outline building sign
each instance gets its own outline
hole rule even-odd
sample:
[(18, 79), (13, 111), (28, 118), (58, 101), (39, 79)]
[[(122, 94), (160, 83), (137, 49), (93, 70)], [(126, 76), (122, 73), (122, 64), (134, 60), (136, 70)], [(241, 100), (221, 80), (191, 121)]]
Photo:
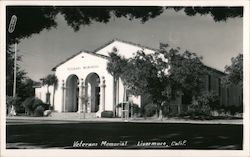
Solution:
[(76, 70), (80, 70), (82, 68), (78, 67), (70, 67), (66, 69), (70, 71)]
[(78, 70), (89, 69), (94, 68), (98, 68), (98, 66), (96, 65), (91, 65), (93, 66), (89, 66), (75, 67), (68, 67), (67, 70), (71, 71)]

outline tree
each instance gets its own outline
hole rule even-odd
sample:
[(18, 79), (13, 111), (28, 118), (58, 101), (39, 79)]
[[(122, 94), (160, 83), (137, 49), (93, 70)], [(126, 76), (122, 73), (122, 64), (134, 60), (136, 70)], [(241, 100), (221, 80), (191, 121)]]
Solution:
[(19, 64), (22, 60), (22, 56), (18, 55), (17, 57), (16, 80), (16, 98), (12, 97), (13, 96), (14, 68), (14, 53), (11, 46), (8, 46), (8, 48), (6, 52), (6, 94), (9, 99), (12, 98), (12, 99), (16, 99), (20, 100), (15, 102), (14, 108), (16, 109), (16, 112), (22, 112), (21, 104), (20, 102), (24, 101), (26, 98), (34, 95), (34, 91), (33, 86), (35, 83), (35, 82), (26, 76), (26, 72), (22, 69), (21, 68)]
[(201, 15), (211, 15), (213, 18), (215, 22), (226, 21), (228, 18), (243, 17), (243, 7), (165, 7), (168, 8), (172, 8), (176, 11), (184, 10), (185, 14), (189, 16), (194, 16), (198, 14)]
[(22, 88), (20, 93), (19, 94), (19, 95), (22, 99), (22, 101), (29, 97), (35, 96), (34, 86), (38, 84), (38, 82), (34, 81), (31, 79), (27, 77), (26, 79), (22, 81), (22, 84), (20, 84), (20, 88)]
[(234, 58), (235, 57), (231, 58), (231, 65), (225, 67), (225, 71), (227, 74), (224, 79), (224, 83), (228, 85), (234, 84), (236, 85), (240, 85), (242, 88), (243, 84), (243, 54), (238, 54), (238, 56)]
[[(136, 95), (141, 95), (148, 94), (152, 97), (152, 102), (158, 106), (158, 110), (159, 116), (161, 114), (162, 106), (170, 104), (170, 101), (174, 99), (183, 93), (192, 93), (193, 96), (197, 96), (199, 94), (202, 82), (202, 78), (206, 73), (206, 69), (201, 61), (202, 58), (193, 53), (186, 51), (184, 53), (180, 53), (179, 49), (169, 49), (167, 44), (161, 44), (160, 50), (152, 54), (146, 54), (142, 51), (138, 51), (136, 55), (133, 58), (125, 59), (118, 55), (114, 53), (110, 53), (111, 58), (107, 66), (111, 74), (119, 73), (119, 77), (121, 78), (131, 94)], [(123, 60), (124, 63), (121, 64), (120, 60)]]
[[(127, 6), (118, 7), (114, 6), (100, 7), (82, 6), (76, 7), (54, 6), (48, 6), (44, 7), (36, 6), (7, 6), (7, 17), (6, 21), (8, 26), (11, 19), (12, 15), (16, 15), (18, 19), (15, 29), (14, 33), (8, 33), (8, 27), (6, 27), (7, 37), (7, 41), (8, 45), (18, 42), (23, 38), (27, 38), (34, 34), (40, 33), (42, 30), (47, 29), (55, 28), (57, 24), (55, 20), (57, 15), (59, 14), (63, 15), (69, 26), (73, 28), (77, 32), (80, 28), (80, 26), (90, 25), (93, 22), (98, 22), (107, 23), (114, 16), (118, 18), (123, 17), (130, 19), (128, 20), (139, 19), (143, 23), (162, 14), (166, 9), (172, 9), (176, 11), (184, 11), (187, 16), (193, 16), (197, 14), (204, 15), (211, 15), (215, 21), (226, 21), (228, 18), (243, 17), (243, 7), (172, 7), (150, 6), (133, 6), (135, 7)], [(32, 14), (32, 16), (29, 15)]]
[[(33, 34), (37, 34), (45, 29), (50, 30), (48, 29), (56, 28), (57, 25), (56, 20), (56, 16), (59, 14), (63, 15), (69, 26), (73, 28), (77, 32), (81, 26), (89, 25), (94, 22), (99, 22), (106, 23), (114, 17), (120, 18), (123, 17), (127, 18), (130, 20), (138, 19), (143, 23), (162, 14), (165, 9), (174, 9), (175, 11), (179, 11), (183, 10), (189, 16), (193, 16), (197, 14), (204, 15), (208, 14), (212, 16), (215, 21), (225, 21), (229, 18), (242, 17), (243, 15), (243, 7), (171, 7), (151, 6), (135, 7), (128, 6), (118, 7), (114, 6), (110, 7), (82, 7), (84, 6), (78, 7), (50, 6), (6, 6), (6, 29), (7, 41), (6, 48), (7, 52), (6, 65), (7, 80), (6, 84), (7, 90), (7, 95), (11, 96), (13, 87), (13, 67), (14, 63), (13, 58), (14, 54), (11, 47), (14, 43), (18, 43), (22, 39), (31, 37)], [(8, 33), (8, 26), (13, 15), (16, 15), (18, 19), (13, 33)], [(17, 66), (17, 84), (20, 84), (21, 80), (24, 79), (26, 73)], [(18, 60), (21, 60), (21, 56), (18, 56)]]
[[(126, 59), (122, 57), (120, 57), (117, 53), (117, 49), (114, 47), (112, 52), (110, 54), (109, 52), (110, 58), (110, 59), (107, 66), (107, 70), (113, 77), (113, 92), (114, 94), (116, 90), (118, 85), (117, 85), (119, 82), (119, 78), (123, 72), (123, 67), (125, 67), (127, 63)], [(116, 101), (117, 101), (116, 97), (113, 97), (113, 103), (114, 101), (113, 108), (113, 117), (115, 117), (116, 113)]]
[(53, 96), (52, 107), (54, 107), (54, 102), (55, 88), (57, 88), (58, 79), (57, 78), (54, 74), (50, 74), (48, 75), (44, 78), (40, 79), (42, 81), (42, 85), (46, 85), (47, 87), (46, 99), (46, 103), (50, 104), (50, 97), (49, 86), (53, 85)]
[[(12, 49), (11, 48), (7, 48), (9, 49), (6, 52), (6, 93), (8, 96), (12, 96), (13, 95), (13, 91), (14, 73), (14, 53)], [(26, 72), (20, 68), (19, 62), (21, 62), (21, 57), (19, 54), (17, 57), (17, 70), (16, 68), (17, 73), (16, 78), (17, 85), (16, 92), (18, 96), (20, 94), (22, 89), (20, 85), (22, 84), (22, 83), (26, 78)]]
[(204, 77), (204, 75), (208, 74), (207, 70), (202, 62), (202, 57), (196, 55), (198, 54), (187, 51), (183, 52), (185, 53), (181, 53), (180, 54), (179, 49), (171, 49), (168, 51), (164, 49), (161, 50), (167, 52), (165, 54), (168, 59), (171, 68), (169, 68), (169, 79), (170, 79), (173, 86), (172, 88), (176, 90), (176, 92), (182, 92), (182, 94), (189, 93), (193, 96), (196, 96), (200, 94)]

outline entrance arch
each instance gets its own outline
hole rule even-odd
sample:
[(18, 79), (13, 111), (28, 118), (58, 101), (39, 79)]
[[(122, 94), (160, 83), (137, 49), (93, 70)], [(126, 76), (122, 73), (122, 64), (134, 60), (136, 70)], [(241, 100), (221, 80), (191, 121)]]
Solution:
[(79, 80), (77, 76), (73, 74), (74, 75), (71, 75), (67, 78), (66, 83), (66, 99), (65, 108), (65, 112), (77, 112), (78, 110), (78, 104), (79, 90), (78, 83), (79, 85)]
[(88, 113), (93, 112), (95, 113), (96, 112), (99, 110), (100, 100), (100, 78), (98, 74), (94, 73), (91, 73), (87, 75), (85, 82), (85, 92), (87, 100), (87, 105), (86, 103), (87, 111)]

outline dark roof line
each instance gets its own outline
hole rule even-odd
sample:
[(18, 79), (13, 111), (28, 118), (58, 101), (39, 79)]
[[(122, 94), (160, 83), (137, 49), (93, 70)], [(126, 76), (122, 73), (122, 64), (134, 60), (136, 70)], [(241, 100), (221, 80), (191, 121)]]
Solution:
[(214, 68), (210, 67), (206, 65), (204, 65), (207, 69), (212, 70), (214, 72), (218, 73), (222, 75), (228, 75), (226, 73)]

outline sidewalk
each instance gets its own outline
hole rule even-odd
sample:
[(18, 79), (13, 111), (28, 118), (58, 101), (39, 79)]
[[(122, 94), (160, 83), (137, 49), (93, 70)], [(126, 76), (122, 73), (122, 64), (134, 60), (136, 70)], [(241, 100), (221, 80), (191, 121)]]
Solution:
[(55, 117), (36, 117), (18, 116), (14, 116), (12, 117), (6, 117), (6, 121), (13, 120), (31, 121), (45, 121), (43, 122), (49, 121), (72, 122), (122, 122), (141, 123), (180, 123), (199, 124), (234, 124), (241, 125), (243, 124), (243, 120), (242, 119), (222, 120), (221, 119), (217, 120), (195, 120), (176, 118), (164, 118), (161, 120), (156, 118), (152, 119), (148, 118), (148, 119), (141, 118), (137, 118), (125, 120), (120, 118), (97, 118), (85, 119), (81, 117), (72, 119), (73, 118), (69, 118), (59, 119)]

